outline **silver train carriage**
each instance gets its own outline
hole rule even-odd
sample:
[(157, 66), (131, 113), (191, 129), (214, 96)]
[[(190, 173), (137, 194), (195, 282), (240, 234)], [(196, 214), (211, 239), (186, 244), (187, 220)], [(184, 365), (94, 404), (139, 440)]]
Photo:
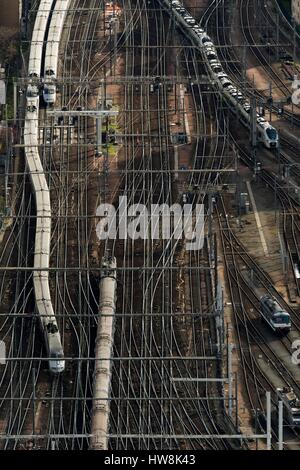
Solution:
[(24, 131), (24, 139), (26, 163), (29, 170), (36, 203), (36, 225), (34, 259), (33, 281), (37, 311), (40, 318), (40, 323), (44, 334), (50, 371), (55, 374), (63, 371), (65, 367), (64, 357), (61, 339), (52, 305), (49, 286), (49, 275), (48, 270), (49, 264), (51, 229), (51, 217), (50, 194), (40, 158), (38, 148), (39, 91), (34, 79), (40, 77), (43, 45), (45, 39), (46, 27), (51, 10), (53, 2), (48, 0), (41, 0), (36, 18), (32, 39), (29, 63), (29, 76), (31, 80), (28, 86), (26, 96), (27, 101)]
[[(184, 27), (185, 31), (188, 30), (190, 35), (194, 41), (200, 48), (206, 60), (211, 77), (217, 83), (220, 90), (225, 98), (232, 106), (234, 112), (239, 113), (241, 123), (249, 129), (251, 120), (251, 106), (249, 101), (245, 95), (240, 91), (233, 81), (229, 78), (219, 60), (216, 49), (212, 40), (205, 31), (195, 20), (179, 0), (160, 0), (161, 3), (165, 5), (168, 10), (173, 12), (178, 21), (179, 25)], [(279, 138), (277, 130), (267, 121), (258, 112), (256, 117), (257, 129), (257, 137), (258, 141), (262, 142), (265, 147), (272, 149), (277, 148), (279, 144)]]
[(274, 331), (285, 332), (289, 331), (291, 328), (291, 321), (289, 313), (282, 309), (282, 308), (275, 299), (267, 295), (260, 298), (260, 310), (262, 318), (267, 322)]
[(52, 105), (56, 102), (56, 84), (58, 63), (59, 51), (59, 46), (61, 38), (66, 15), (69, 6), (70, 0), (57, 0), (55, 6), (52, 16), (48, 35), (45, 58), (44, 77), (45, 82), (43, 92), (43, 96), (45, 103)]
[(284, 405), (284, 417), (290, 426), (296, 427), (300, 427), (300, 399), (296, 395), (294, 391), (291, 387), (287, 387), (283, 388), (277, 388), (277, 396), (278, 400), (282, 400)]

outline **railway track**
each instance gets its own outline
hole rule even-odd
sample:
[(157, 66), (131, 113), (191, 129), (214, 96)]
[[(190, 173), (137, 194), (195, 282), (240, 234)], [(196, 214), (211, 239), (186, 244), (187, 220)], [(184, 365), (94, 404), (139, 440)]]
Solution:
[[(104, 2), (95, 0), (73, 1), (67, 17), (60, 57), (60, 92), (57, 107), (88, 109), (94, 107), (100, 92), (96, 82), (111, 76), (104, 93), (118, 102), (119, 112), (117, 126), (122, 132), (122, 144), (112, 157), (103, 146), (103, 156), (95, 156), (94, 140), (95, 124), (90, 118), (79, 116), (75, 123), (65, 120), (61, 125), (42, 108), (40, 114), (42, 161), (51, 194), (53, 218), (51, 248), (51, 266), (64, 270), (50, 273), (50, 287), (66, 356), (75, 358), (68, 362), (63, 376), (51, 379), (45, 370), (44, 354), (36, 322), (23, 318), (7, 318), (0, 324), (0, 330), (9, 341), (9, 353), (17, 359), (7, 364), (0, 382), (0, 421), (8, 434), (38, 433), (46, 437), (25, 443), (22, 439), (3, 443), (5, 449), (33, 447), (66, 450), (85, 449), (89, 444), (94, 360), (84, 360), (92, 356), (98, 317), (98, 280), (92, 273), (92, 268), (99, 265), (104, 253), (108, 252), (117, 257), (117, 266), (129, 268), (118, 273), (118, 291), (111, 405), (111, 434), (118, 436), (109, 440), (110, 449), (230, 449), (241, 444), (228, 440), (194, 439), (193, 434), (217, 434), (234, 429), (223, 401), (209, 398), (224, 393), (220, 386), (208, 382), (200, 384), (198, 379), (218, 377), (221, 372), (222, 362), (211, 365), (209, 358), (216, 353), (217, 327), (213, 318), (202, 318), (213, 306), (215, 293), (212, 275), (201, 268), (210, 265), (210, 244), (206, 243), (202, 252), (185, 252), (185, 241), (169, 240), (108, 241), (99, 245), (95, 231), (95, 215), (98, 204), (102, 202), (117, 204), (118, 195), (127, 195), (128, 204), (161, 205), (181, 202), (183, 192), (193, 192), (194, 203), (207, 203), (207, 195), (220, 181), (215, 171), (228, 164), (228, 123), (220, 98), (204, 96), (198, 82), (204, 70), (198, 52), (190, 47), (190, 41), (176, 31), (173, 20), (159, 7), (150, 10), (147, 0), (119, 0), (120, 30), (115, 39), (104, 31)], [(251, 324), (254, 314), (249, 315), (246, 305), (256, 306), (256, 298), (244, 285), (240, 266), (239, 243), (219, 211), (219, 222), (231, 294), (236, 306), (234, 310), (250, 406), (264, 408), (261, 398), (263, 388), (273, 386), (261, 373), (257, 362), (251, 355), (252, 345), (263, 354), (286, 383), (294, 382), (292, 374), (284, 374), (272, 349), (263, 343), (264, 333)], [(19, 212), (6, 240), (1, 262), (7, 265), (30, 266), (33, 253), (30, 215), (32, 208), (25, 177), (18, 189)], [(16, 277), (4, 272), (0, 279), (0, 293), (4, 294), (12, 312), (22, 313), (33, 308), (31, 279), (28, 273), (17, 272)], [(179, 120), (178, 130), (186, 130), (185, 112), (191, 128), (190, 145), (179, 147), (179, 152), (185, 153), (190, 175), (174, 179), (174, 144), (170, 137), (174, 118)], [(165, 77), (177, 74), (177, 78), (194, 77), (198, 83), (183, 93), (184, 109), (178, 110), (178, 90), (162, 82), (153, 93), (145, 77)], [(286, 203), (285, 224), (287, 233), (299, 228), (296, 220), (289, 221), (290, 212), (296, 210), (293, 202), (280, 187), (277, 194)], [(253, 268), (266, 288), (278, 296), (257, 263), (246, 254), (241, 260)], [(300, 327), (296, 312), (286, 305), (292, 315), (295, 329)], [(15, 296), (8, 299), (6, 284), (15, 286)], [(281, 342), (287, 349), (291, 346), (288, 338)], [(298, 251), (298, 233), (292, 240)], [(67, 271), (67, 267), (79, 267), (79, 272)], [(134, 84), (125, 77), (139, 78)], [(152, 438), (151, 434), (161, 434), (160, 438)], [(53, 442), (52, 435), (62, 436)], [(208, 19), (214, 11), (207, 9)], [(26, 356), (28, 361), (17, 361)]]
[[(198, 377), (208, 373), (206, 367), (195, 364), (189, 367), (184, 361), (187, 347), (182, 328), (189, 330), (191, 354), (197, 349), (197, 334), (201, 336), (202, 351), (209, 351), (208, 339), (199, 323), (195, 324), (178, 313), (174, 300), (178, 278), (167, 268), (174, 264), (182, 249), (179, 243), (170, 240), (156, 241), (150, 240), (135, 242), (128, 240), (124, 244), (108, 243), (106, 248), (116, 254), (118, 265), (154, 267), (139, 274), (124, 272), (119, 281), (120, 289), (117, 309), (130, 314), (130, 318), (121, 318), (117, 321), (116, 328), (114, 357), (137, 358), (122, 363), (113, 363), (112, 432), (120, 437), (109, 440), (112, 449), (187, 448), (209, 448), (228, 447), (228, 443), (197, 441), (193, 439), (177, 440), (174, 436), (183, 432), (192, 436), (199, 427), (204, 430), (217, 430), (215, 411), (204, 401), (196, 399), (197, 391), (196, 385), (185, 383), (184, 379), (193, 379), (193, 371)], [(125, 107), (128, 111), (124, 116), (124, 123), (128, 136), (124, 143), (127, 174), (120, 182), (121, 189), (128, 197), (128, 203), (159, 204), (179, 201), (171, 174), (165, 173), (171, 168), (172, 148), (169, 135), (170, 119), (168, 91), (164, 83), (154, 95), (147, 84), (142, 85), (137, 94), (134, 85), (128, 84), (125, 88)], [(167, 21), (159, 9), (148, 16), (145, 2), (135, 2), (125, 10), (139, 16), (140, 25), (136, 23), (136, 33), (128, 36), (125, 75), (156, 76), (165, 76), (171, 66), (167, 53), (159, 51), (158, 44), (169, 44), (175, 39), (168, 32)], [(195, 287), (186, 293), (192, 306), (199, 305), (199, 298)], [(197, 137), (192, 156), (201, 154), (201, 141)], [(200, 168), (204, 161), (194, 157), (191, 161), (195, 168)], [(198, 266), (201, 258), (187, 258), (186, 262)], [(144, 438), (156, 432), (163, 434), (161, 439)], [(171, 362), (163, 359), (171, 354), (182, 358)], [(183, 383), (175, 386), (173, 376), (183, 379)], [(133, 47), (141, 53), (133, 56), (128, 53)], [(126, 434), (134, 433), (140, 438), (126, 438)], [(144, 297), (136, 293), (134, 286), (138, 286)], [(211, 387), (206, 385), (203, 391), (207, 394)], [(141, 133), (141, 139), (129, 137)], [(155, 136), (150, 142), (144, 135)], [(189, 272), (194, 284), (197, 278)], [(192, 71), (196, 64), (196, 58), (193, 58)], [(136, 109), (143, 110), (142, 115), (136, 113)], [(185, 404), (183, 396), (187, 398), (189, 405)], [(207, 181), (203, 180), (202, 187), (206, 187)], [(197, 129), (200, 123), (196, 115)], [(141, 362), (138, 357), (148, 358)], [(188, 63), (186, 54), (183, 63)], [(137, 5), (138, 11), (131, 7)], [(151, 357), (160, 357), (153, 361)], [(143, 316), (137, 314), (142, 311)]]
[[(258, 298), (250, 281), (250, 272), (254, 273), (256, 279), (267, 292), (276, 297), (292, 316), (294, 329), (299, 332), (299, 320), (296, 314), (277, 292), (268, 276), (264, 273), (258, 263), (248, 254), (246, 249), (240, 242), (230, 226), (224, 201), (220, 198), (218, 210), (218, 221), (225, 265), (235, 321), (235, 329), (238, 343), (243, 375), (249, 402), (253, 415), (257, 409), (264, 410), (264, 404), (263, 399), (266, 388), (276, 393), (276, 388), (270, 378), (262, 368), (260, 364), (260, 357), (264, 358), (280, 380), (287, 386), (292, 386), (299, 392), (299, 383), (289, 369), (278, 361), (277, 351), (272, 346), (269, 330), (261, 323), (257, 326), (257, 321), (260, 316)], [(291, 348), (292, 338), (284, 337), (279, 339), (284, 349), (291, 355)], [(289, 431), (289, 439), (294, 442), (300, 438), (298, 434), (294, 429)], [(277, 441), (277, 428), (273, 429), (273, 436)], [(245, 265), (247, 269), (249, 278), (245, 277)], [(274, 400), (274, 407), (277, 401)]]
[[(275, 175), (268, 176), (264, 171), (264, 176), (269, 184), (273, 177), (275, 182), (271, 183), (271, 187), (277, 188), (279, 192), (278, 196), (283, 208), (283, 218), (282, 229), (284, 233), (289, 255), (290, 264), (293, 274), (296, 289), (299, 296), (299, 283), (294, 272), (294, 266), (293, 258), (298, 258), (298, 245), (299, 233), (297, 221), (298, 205), (296, 200), (289, 201), (289, 197), (281, 187), (279, 181)], [(237, 64), (238, 61), (232, 60), (232, 50), (227, 47), (231, 38), (227, 39), (227, 35), (218, 31), (223, 31), (218, 22), (220, 17), (215, 13), (220, 9), (221, 20), (221, 24), (225, 24), (226, 18), (220, 2), (214, 2), (207, 11), (203, 18), (207, 25), (216, 20), (217, 41), (220, 46), (220, 50), (224, 61), (230, 64), (230, 68), (241, 88), (251, 85), (244, 83), (241, 71)], [(254, 46), (255, 42), (252, 25), (249, 17), (253, 17), (253, 12), (254, 4), (248, 1), (239, 3), (240, 7), (240, 21), (246, 44), (254, 44), (249, 48), (267, 74), (271, 74), (273, 80), (277, 80), (280, 85), (285, 87), (284, 92), (288, 91), (284, 82), (275, 71), (267, 67), (268, 63), (263, 53), (259, 48)], [(294, 149), (295, 145), (291, 144), (287, 139), (282, 137), (286, 147), (285, 151), (279, 149), (279, 155), (280, 161), (291, 165), (291, 173), (298, 178), (299, 170), (297, 166), (297, 157)], [(249, 163), (251, 159), (247, 157)], [(274, 165), (277, 168), (276, 162)]]
[[(203, 16), (202, 23), (206, 29), (213, 28), (212, 36), (216, 35), (217, 42), (219, 46), (219, 52), (223, 62), (226, 66), (241, 90), (245, 90), (250, 95), (256, 97), (258, 101), (264, 102), (269, 96), (270, 92), (269, 88), (264, 91), (259, 91), (254, 88), (252, 83), (244, 76), (242, 58), (237, 54), (236, 49), (231, 47), (230, 44), (235, 44), (236, 40), (232, 38), (232, 34), (229, 29), (223, 29), (221, 26), (228, 23), (228, 11), (224, 9), (222, 2), (218, 1), (212, 3)], [(291, 96), (292, 90), (280, 76), (278, 72), (268, 64), (270, 61), (266, 56), (264, 47), (256, 46), (255, 31), (252, 24), (253, 10), (260, 11), (262, 5), (254, 4), (254, 0), (242, 0), (235, 4), (234, 8), (238, 8), (241, 28), (241, 33), (245, 46), (245, 61), (249, 52), (262, 69), (272, 85), (272, 90), (278, 92), (285, 99)], [(298, 126), (300, 122), (294, 107), (290, 110), (285, 107), (283, 117), (294, 124)], [(274, 113), (278, 114), (279, 105), (273, 104), (265, 106)], [(261, 12), (263, 18), (265, 13)], [(266, 19), (267, 23), (270, 22)]]

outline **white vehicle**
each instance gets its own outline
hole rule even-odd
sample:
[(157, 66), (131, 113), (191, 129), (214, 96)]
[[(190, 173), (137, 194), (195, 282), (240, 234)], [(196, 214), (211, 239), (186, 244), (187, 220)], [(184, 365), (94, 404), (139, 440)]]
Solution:
[(230, 85), (226, 86), (225, 87), (226, 91), (230, 93), (235, 89), (233, 85), (232, 84), (231, 82)]
[(55, 320), (55, 322), (49, 322), (44, 328), (46, 345), (48, 345), (49, 357), (50, 357), (49, 362), (49, 368), (52, 373), (57, 374), (63, 372), (65, 368), (64, 354), (62, 346), (59, 332), (58, 327)]
[(236, 99), (239, 95), (241, 98), (242, 94), (238, 92), (238, 90), (234, 87), (232, 87), (234, 88), (229, 91), (230, 95)]
[(208, 45), (206, 44), (213, 45), (213, 43), (210, 37), (206, 35), (205, 35), (201, 38), (200, 43), (203, 45)]
[[(200, 46), (201, 51), (207, 63), (212, 80), (217, 80), (221, 92), (226, 100), (230, 103), (232, 111), (240, 116), (240, 120), (246, 127), (250, 128), (251, 116), (251, 108), (248, 102), (247, 97), (240, 92), (229, 83), (223, 80), (223, 84), (217, 76), (220, 72), (225, 72), (217, 57), (217, 52), (213, 52), (215, 49), (212, 39), (200, 27), (180, 2), (181, 8), (177, 2), (174, 9), (179, 23), (186, 28), (195, 43)], [(279, 139), (277, 130), (266, 121), (265, 123), (261, 122), (257, 122), (258, 136), (258, 141), (262, 142), (267, 148), (276, 148), (279, 144)], [(169, 10), (173, 3), (168, 0), (159, 0)]]
[(204, 43), (203, 47), (203, 51), (206, 55), (206, 50), (209, 49), (210, 49), (214, 48), (214, 44), (211, 42), (207, 42), (205, 43)]
[(28, 118), (32, 119), (37, 118), (37, 112), (39, 105), (39, 91), (37, 86), (29, 84), (27, 88), (26, 95), (26, 109), (29, 114)]
[(222, 77), (220, 80), (221, 82), (223, 87), (228, 89), (231, 85), (232, 87), (232, 84), (230, 80), (228, 80), (230, 79), (226, 77)]
[(213, 59), (217, 59), (217, 55), (215, 49), (213, 48), (207, 48), (205, 51), (206, 56), (209, 60)]
[(217, 52), (213, 44), (207, 43), (202, 47), (204, 48), (204, 52), (206, 55), (206, 57), (209, 51), (213, 52), (216, 56), (217, 59)]
[(65, 368), (64, 354), (60, 335), (51, 299), (49, 284), (49, 269), (51, 226), (51, 213), (50, 194), (39, 153), (39, 129), (38, 125), (39, 103), (39, 89), (34, 83), (34, 79), (41, 76), (43, 45), (46, 40), (47, 25), (53, 2), (48, 0), (41, 0), (36, 17), (31, 44), (28, 72), (31, 82), (28, 86), (26, 96), (27, 101), (24, 131), (24, 142), (26, 162), (29, 171), (36, 204), (36, 223), (34, 253), (33, 280), (36, 308), (45, 339), (50, 371), (55, 374), (63, 372)]
[(259, 124), (263, 124), (267, 122), (265, 119), (266, 118), (260, 117), (259, 118), (258, 116), (257, 121)]
[(290, 315), (285, 311), (282, 308), (274, 298), (267, 295), (260, 298), (260, 310), (262, 317), (271, 327), (273, 331), (286, 332), (291, 329), (291, 322)]
[(267, 122), (263, 125), (261, 123), (258, 127), (258, 136), (259, 140), (263, 142), (267, 148), (274, 148), (278, 147), (278, 133), (276, 129)]
[(228, 79), (228, 75), (223, 71), (216, 74), (216, 75), (219, 80), (222, 80), (220, 79), (224, 78)]
[(216, 60), (212, 60), (211, 63), (211, 67), (214, 73), (216, 74), (220, 72), (221, 70), (222, 72), (222, 65)]
[(242, 105), (245, 99), (244, 95), (240, 92), (238, 92), (236, 98), (236, 99), (239, 103), (240, 101)]
[(56, 84), (58, 63), (59, 47), (64, 24), (70, 1), (71, 0), (57, 0), (55, 6), (52, 16), (48, 35), (45, 58), (44, 75), (45, 84), (44, 86), (43, 95), (44, 101), (48, 104), (53, 105), (56, 101)]
[(292, 427), (300, 427), (300, 399), (296, 395), (294, 391), (291, 387), (287, 387), (283, 388), (277, 388), (277, 399), (283, 401), (284, 417)]
[(187, 21), (188, 25), (193, 26), (197, 23), (196, 22), (192, 17), (188, 17), (187, 19), (186, 17), (186, 23)]
[(52, 6), (53, 0), (42, 0), (36, 17), (34, 29), (32, 35), (29, 60), (28, 75), (31, 78), (40, 78), (41, 70), (42, 55), (43, 51), (44, 37), (47, 26), (50, 11)]
[(56, 85), (50, 82), (51, 83), (47, 83), (47, 81), (44, 85), (43, 94), (44, 101), (49, 104), (54, 104), (56, 100)]
[(197, 26), (195, 26), (192, 28), (195, 33), (199, 35), (202, 35), (204, 32), (204, 30), (200, 27), (196, 25)]
[(249, 113), (251, 109), (251, 105), (250, 105), (249, 101), (246, 100), (244, 104), (243, 105), (243, 109), (248, 113)]

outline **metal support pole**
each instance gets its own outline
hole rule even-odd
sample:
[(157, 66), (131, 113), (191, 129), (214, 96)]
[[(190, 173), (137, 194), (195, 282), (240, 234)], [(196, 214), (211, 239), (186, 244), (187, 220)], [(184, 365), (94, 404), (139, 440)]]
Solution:
[(272, 438), (271, 419), (271, 393), (272, 392), (268, 391), (266, 393), (266, 409), (267, 417), (266, 415), (267, 429), (267, 450), (271, 450)]
[(96, 124), (97, 138), (96, 155), (98, 156), (102, 155), (102, 117), (100, 116), (99, 115), (96, 119)]
[(296, 22), (294, 17), (292, 18), (293, 32), (293, 60), (296, 64)]
[[(255, 434), (258, 434), (258, 419), (259, 409), (255, 409)], [(257, 451), (258, 449), (258, 440), (256, 437), (255, 441), (255, 445)]]
[(212, 249), (213, 249), (212, 230), (212, 215), (213, 211), (212, 198), (212, 194), (209, 190), (208, 197), (209, 206), (208, 209), (208, 237), (209, 241), (210, 261), (210, 265), (211, 265), (213, 257)]
[(236, 408), (235, 412), (236, 416), (236, 429), (238, 430), (239, 423), (238, 414), (238, 376), (236, 371), (235, 374), (235, 404)]
[(247, 70), (246, 63), (246, 44), (244, 44), (243, 47), (242, 65), (242, 74), (243, 88), (246, 89), (246, 77), (247, 79), (246, 72), (246, 68)]
[[(277, 214), (278, 205), (277, 202), (277, 177), (275, 173), (274, 178), (274, 186), (275, 210), (275, 221), (277, 224), (277, 215), (279, 218), (279, 214)], [(280, 152), (280, 147), (279, 144), (276, 150), (278, 161), (278, 174), (280, 174), (281, 155)]]
[(276, 18), (276, 61), (280, 60), (279, 59), (279, 15), (277, 11)]
[(223, 296), (223, 292), (221, 284), (219, 279), (217, 279), (216, 282), (217, 283), (216, 288), (216, 314), (217, 312), (216, 322), (218, 334), (219, 351), (221, 354), (223, 350), (224, 340), (224, 311)]
[[(256, 103), (256, 99), (257, 98), (253, 97), (251, 99), (251, 112), (250, 116), (251, 120), (250, 125), (251, 132), (250, 133), (251, 144), (252, 148), (256, 148), (257, 144), (257, 128), (256, 124), (257, 116)], [(256, 162), (254, 162), (255, 164), (256, 167)]]
[(14, 81), (13, 86), (13, 94), (14, 108), (13, 112), (14, 118), (14, 125), (16, 125), (17, 121), (17, 108), (18, 104), (17, 95), (17, 82)]
[(232, 401), (233, 395), (232, 373), (232, 352), (233, 346), (232, 344), (228, 344), (228, 386), (229, 384), (228, 391), (229, 398), (228, 403), (228, 413), (231, 418), (232, 415), (232, 411), (233, 405)]
[(283, 450), (283, 401), (281, 400), (279, 400), (278, 405), (278, 450)]
[(6, 102), (5, 109), (5, 116), (6, 136), (6, 146), (5, 167), (5, 207), (8, 207), (8, 175), (10, 164), (11, 157), (9, 149), (10, 149), (9, 129), (8, 122), (8, 106)]
[(270, 82), (269, 85), (269, 95), (270, 103), (269, 107), (270, 105), (269, 112), (269, 121), (272, 122), (272, 82)]
[(113, 63), (113, 75), (115, 75), (116, 71), (117, 52), (118, 31), (119, 29), (119, 22), (118, 18), (114, 16), (113, 25), (112, 23), (113, 28), (114, 40), (114, 49), (113, 56), (114, 54)]
[(274, 196), (275, 202), (274, 200), (275, 204), (275, 223), (277, 223), (277, 179), (275, 174), (274, 179)]
[(32, 371), (32, 385), (33, 389), (32, 398), (32, 432), (34, 436), (36, 434), (35, 429), (35, 398), (36, 400), (35, 393), (35, 369), (33, 366)]
[(229, 142), (230, 138), (229, 123), (229, 112), (227, 109), (226, 116), (226, 125), (225, 129), (226, 129), (225, 135), (226, 145), (226, 155), (229, 155)]

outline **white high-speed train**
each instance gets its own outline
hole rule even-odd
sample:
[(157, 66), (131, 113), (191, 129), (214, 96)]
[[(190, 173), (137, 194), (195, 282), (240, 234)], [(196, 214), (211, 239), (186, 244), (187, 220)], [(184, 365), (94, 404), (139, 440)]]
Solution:
[[(218, 58), (217, 52), (212, 40), (202, 28), (197, 24), (195, 20), (185, 8), (179, 0), (158, 0), (166, 7), (168, 11), (173, 13), (177, 19), (179, 24), (186, 30), (188, 30), (191, 37), (199, 47), (206, 61), (211, 78), (218, 84), (220, 90), (238, 114), (239, 112), (240, 120), (246, 127), (250, 128), (251, 118), (251, 105), (247, 98), (232, 81), (225, 72)], [(279, 139), (277, 130), (267, 121), (261, 115), (257, 114), (256, 118), (257, 128), (257, 135), (258, 141), (262, 142), (267, 148), (277, 148), (279, 144)]]
[(116, 273), (116, 257), (105, 257), (102, 263), (102, 267), (100, 285), (99, 319), (95, 352), (95, 363), (93, 391), (92, 434), (90, 445), (90, 449), (97, 450), (107, 450), (108, 446), (108, 428), (109, 422), (111, 374), (112, 362), (110, 358), (112, 354), (114, 331), (116, 302), (116, 290), (117, 286)]
[(44, 75), (44, 82), (43, 97), (45, 102), (49, 104), (54, 104), (56, 100), (56, 83), (58, 63), (59, 45), (61, 38), (65, 19), (69, 5), (70, 0), (57, 0), (55, 6), (52, 16), (48, 35), (45, 58)]
[(29, 83), (27, 90), (27, 111), (30, 113), (37, 111), (39, 104), (39, 80), (41, 76), (42, 55), (43, 53), (44, 41), (49, 15), (53, 4), (53, 0), (42, 0), (38, 10), (32, 35), (29, 59), (28, 71)]
[(30, 78), (40, 78), (41, 70), (43, 49), (46, 29), (53, 2), (53, 0), (41, 0), (39, 8), (37, 14), (32, 35), (30, 51), (29, 63), (28, 70), (28, 74)]
[(61, 373), (65, 367), (64, 355), (59, 331), (51, 300), (49, 284), (49, 264), (51, 229), (51, 215), (50, 194), (40, 158), (38, 145), (39, 92), (33, 78), (39, 78), (41, 73), (43, 46), (48, 18), (50, 14), (53, 2), (48, 0), (41, 0), (36, 19), (32, 39), (28, 71), (30, 78), (26, 96), (27, 102), (24, 131), (24, 139), (26, 162), (29, 170), (36, 203), (36, 227), (34, 257), (33, 282), (37, 309), (45, 339), (47, 352), (49, 357), (49, 368), (52, 373)]

